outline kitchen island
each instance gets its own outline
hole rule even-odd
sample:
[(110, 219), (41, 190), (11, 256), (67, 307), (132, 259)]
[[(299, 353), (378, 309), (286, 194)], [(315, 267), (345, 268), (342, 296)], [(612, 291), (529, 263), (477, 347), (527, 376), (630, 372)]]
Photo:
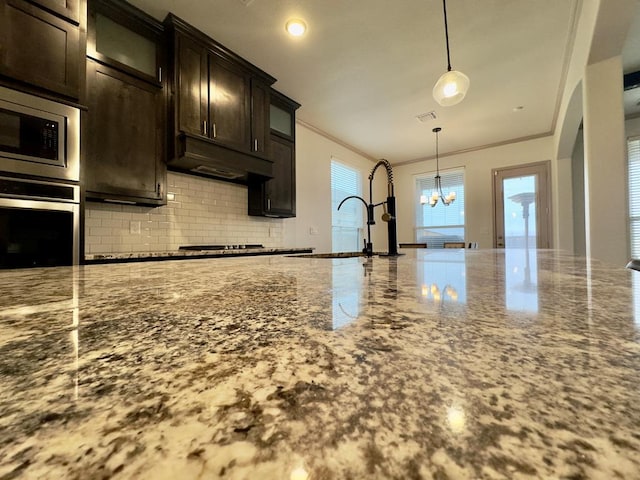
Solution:
[(269, 479), (640, 479), (640, 313), (640, 273), (548, 250), (412, 250), (400, 257), (321, 259), (280, 256), (187, 260), (2, 271), (0, 282), (0, 478)]

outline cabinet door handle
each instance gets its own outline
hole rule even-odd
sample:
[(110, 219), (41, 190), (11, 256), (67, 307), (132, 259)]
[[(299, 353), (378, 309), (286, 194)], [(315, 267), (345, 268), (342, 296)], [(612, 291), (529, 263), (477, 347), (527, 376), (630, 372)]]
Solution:
[(271, 201), (269, 197), (267, 200), (267, 210), (271, 210)]
[(207, 133), (207, 121), (205, 121), (207, 120), (203, 121), (203, 133), (206, 137)]
[(216, 123), (214, 123), (212, 124), (213, 132), (213, 138), (216, 138), (217, 137), (216, 130)]
[(159, 67), (158, 72), (158, 80), (161, 84), (162, 82), (162, 67)]
[(258, 139), (254, 139), (254, 151), (258, 152)]

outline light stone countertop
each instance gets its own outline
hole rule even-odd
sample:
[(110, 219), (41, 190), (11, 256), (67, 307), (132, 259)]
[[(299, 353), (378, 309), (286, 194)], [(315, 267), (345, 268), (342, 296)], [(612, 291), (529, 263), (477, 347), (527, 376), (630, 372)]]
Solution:
[(640, 479), (640, 273), (548, 250), (409, 250), (401, 257), (324, 259), (271, 256), (185, 260), (0, 271), (0, 479), (331, 479)]
[(85, 254), (85, 261), (88, 263), (114, 263), (132, 261), (164, 260), (173, 259), (188, 259), (210, 257), (225, 257), (248, 256), (270, 255), (285, 254), (308, 253), (314, 250), (310, 247), (297, 248), (275, 247), (243, 248), (225, 249), (205, 249), (201, 250), (193, 249), (185, 249), (165, 251), (149, 252), (131, 252), (113, 253)]

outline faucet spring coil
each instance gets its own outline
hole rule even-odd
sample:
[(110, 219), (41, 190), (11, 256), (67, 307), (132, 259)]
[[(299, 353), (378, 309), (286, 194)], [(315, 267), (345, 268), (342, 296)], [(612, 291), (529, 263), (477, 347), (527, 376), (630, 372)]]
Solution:
[(386, 159), (381, 159), (374, 167), (371, 172), (369, 176), (369, 180), (372, 180), (375, 173), (375, 172), (379, 166), (384, 166), (386, 170), (388, 181), (389, 184), (393, 184), (393, 173), (392, 168), (390, 162)]

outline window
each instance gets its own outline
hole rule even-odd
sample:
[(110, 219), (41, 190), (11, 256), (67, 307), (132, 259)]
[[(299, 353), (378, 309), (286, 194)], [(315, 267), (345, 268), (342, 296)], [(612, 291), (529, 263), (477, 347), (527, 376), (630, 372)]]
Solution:
[(332, 159), (331, 164), (332, 217), (332, 252), (358, 251), (362, 249), (361, 241), (361, 233), (364, 223), (364, 206), (362, 202), (356, 199), (351, 199), (345, 202), (338, 212), (337, 208), (343, 199), (351, 195), (362, 196), (362, 179), (359, 171)]
[(629, 225), (631, 254), (631, 258), (640, 258), (640, 137), (628, 138), (628, 168), (629, 210)]
[(456, 198), (454, 202), (447, 206), (440, 201), (432, 208), (427, 202), (424, 206), (420, 202), (420, 196), (426, 196), (427, 200), (435, 189), (435, 173), (416, 176), (416, 195), (414, 203), (416, 207), (416, 242), (426, 242), (429, 248), (442, 248), (445, 242), (464, 242), (464, 170), (460, 169), (440, 172), (443, 192), (446, 196), (451, 191), (456, 192)]

